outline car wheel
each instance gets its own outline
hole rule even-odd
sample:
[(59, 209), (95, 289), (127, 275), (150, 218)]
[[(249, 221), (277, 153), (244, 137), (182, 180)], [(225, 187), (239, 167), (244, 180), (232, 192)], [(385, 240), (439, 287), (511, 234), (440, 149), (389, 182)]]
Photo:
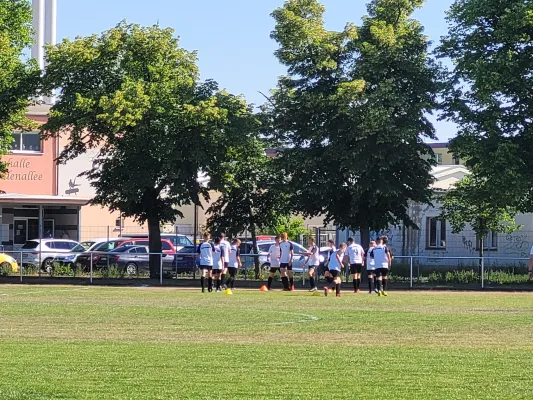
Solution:
[(125, 270), (126, 274), (132, 276), (137, 274), (138, 267), (137, 266), (135, 263), (128, 263), (127, 265), (126, 263)]
[(53, 260), (52, 258), (48, 258), (43, 261), (42, 266), (43, 270), (48, 273), (52, 273), (53, 271)]

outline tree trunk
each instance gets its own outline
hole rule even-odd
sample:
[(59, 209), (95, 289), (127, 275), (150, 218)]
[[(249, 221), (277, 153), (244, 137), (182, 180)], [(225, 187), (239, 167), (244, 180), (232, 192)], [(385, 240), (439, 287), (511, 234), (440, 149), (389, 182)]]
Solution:
[(160, 224), (159, 218), (156, 216), (148, 216), (149, 242), (149, 253), (160, 253), (158, 254), (150, 254), (149, 258), (149, 262), (150, 278), (155, 279), (159, 277), (160, 271), (162, 247), (161, 239)]
[(362, 228), (360, 229), (361, 241), (361, 245), (364, 249), (365, 248), (368, 246), (369, 246), (370, 240), (370, 229), (368, 228)]
[[(256, 226), (252, 224), (250, 227), (250, 231), (252, 239), (252, 254), (259, 254), (259, 252), (257, 246), (257, 237)], [(260, 266), (259, 259), (258, 257), (254, 257), (254, 261), (255, 279), (259, 279), (260, 277)]]

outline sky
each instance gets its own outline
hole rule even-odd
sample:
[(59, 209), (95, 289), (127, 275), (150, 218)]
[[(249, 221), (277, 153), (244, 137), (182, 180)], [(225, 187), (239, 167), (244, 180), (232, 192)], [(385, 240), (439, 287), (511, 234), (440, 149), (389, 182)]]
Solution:
[[(163, 27), (172, 27), (180, 38), (180, 45), (186, 49), (197, 51), (202, 79), (215, 79), (220, 86), (235, 94), (243, 94), (249, 102), (259, 105), (265, 101), (259, 92), (268, 93), (276, 84), (278, 76), (285, 74), (285, 68), (279, 64), (274, 55), (277, 45), (269, 36), (275, 24), (270, 16), (273, 10), (283, 5), (284, 0), (84, 0), (58, 0), (58, 40), (99, 33), (114, 26), (123, 20), (144, 25), (158, 24)], [(340, 30), (349, 22), (359, 23), (366, 11), (365, 0), (321, 0), (327, 9), (325, 20), (327, 29)], [(425, 6), (414, 14), (425, 27), (425, 34), (435, 43), (447, 32), (445, 13), (454, 0), (427, 0)], [(432, 116), (439, 141), (446, 141), (455, 135), (456, 130), (454, 124), (438, 121)]]

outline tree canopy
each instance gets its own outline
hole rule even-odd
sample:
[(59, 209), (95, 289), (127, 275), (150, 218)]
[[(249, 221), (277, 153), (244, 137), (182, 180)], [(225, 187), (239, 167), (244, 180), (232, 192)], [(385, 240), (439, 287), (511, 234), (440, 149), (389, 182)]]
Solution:
[(465, 0), (454, 3), (447, 15), (449, 31), (438, 50), (441, 56), (451, 58), (453, 66), (446, 98), (446, 116), (459, 126), (458, 136), (451, 141), (451, 149), (455, 155), (467, 160), (467, 165), (474, 169), (474, 173), (486, 180), (485, 186), (490, 186), (490, 197), (504, 207), (510, 205), (519, 207), (523, 211), (533, 211), (532, 183), (533, 179), (533, 129), (531, 123), (533, 116), (533, 76), (530, 71), (533, 60), (533, 29), (532, 8), (530, 2), (510, 0)]
[(380, 230), (394, 223), (415, 226), (408, 213), (409, 201), (426, 203), (431, 201), (430, 184), (432, 180), (433, 151), (424, 143), (424, 139), (435, 139), (434, 129), (426, 115), (435, 109), (440, 71), (428, 54), (428, 40), (423, 34), (423, 28), (410, 14), (424, 2), (417, 0), (373, 0), (368, 5), (368, 14), (359, 28), (349, 22), (342, 31), (327, 31), (322, 17), (326, 9), (316, 0), (290, 0), (272, 13), (277, 24), (271, 36), (280, 44), (275, 56), (287, 67), (288, 74), (280, 79), (265, 110), (272, 120), (272, 136), (278, 139), (283, 149), (278, 160), (290, 180), (293, 202), (298, 210), (309, 216), (324, 215), (326, 223), (333, 222), (342, 228), (359, 229), (368, 237), (369, 229)]
[[(32, 42), (32, 12), (31, 5), (25, 0), (0, 0), (0, 156), (7, 154), (10, 149), (13, 138), (12, 133), (16, 130), (26, 130), (33, 127), (33, 123), (25, 117), (32, 98), (36, 96), (39, 83), (40, 71), (35, 60), (28, 60), (24, 52), (29, 48)], [(6, 163), (0, 161), (0, 176), (4, 175), (9, 167)]]
[[(163, 29), (157, 26), (145, 27), (123, 23), (101, 34), (69, 40), (48, 48), (47, 59), (48, 63), (44, 80), (46, 89), (61, 88), (61, 96), (52, 108), (50, 118), (43, 128), (45, 135), (54, 136), (67, 132), (69, 143), (58, 159), (62, 162), (75, 158), (90, 148), (98, 148), (99, 152), (92, 169), (86, 173), (96, 191), (93, 202), (122, 212), (124, 216), (148, 223), (150, 235), (150, 251), (161, 253), (160, 223), (173, 222), (180, 216), (179, 206), (192, 203), (200, 204), (200, 198), (209, 199), (209, 189), (217, 182), (222, 182), (220, 165), (240, 157), (236, 148), (255, 132), (256, 120), (249, 105), (242, 99), (219, 90), (215, 81), (200, 82), (196, 53), (180, 48), (172, 29)], [(197, 181), (201, 172), (211, 177), (211, 186), (205, 187)], [(152, 278), (158, 270), (158, 260), (153, 257), (150, 266)]]

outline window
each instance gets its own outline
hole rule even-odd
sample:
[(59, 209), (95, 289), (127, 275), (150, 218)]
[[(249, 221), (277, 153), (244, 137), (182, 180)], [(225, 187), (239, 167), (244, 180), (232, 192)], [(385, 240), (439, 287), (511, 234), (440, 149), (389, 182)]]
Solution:
[(171, 251), (173, 250), (171, 246), (168, 242), (164, 241), (162, 241), (162, 250), (165, 251)]
[(137, 248), (136, 249), (136, 253), (143, 254), (147, 254), (147, 250), (143, 247), (139, 247)]
[(34, 152), (41, 152), (41, 140), (40, 136), (38, 132), (17, 132), (12, 134), (14, 139), (11, 145), (11, 151)]
[(120, 217), (116, 219), (115, 224), (115, 229), (119, 229), (118, 230), (122, 229), (122, 217), (121, 219)]
[(459, 157), (455, 157), (454, 160), (454, 164), (456, 165), (460, 165), (460, 161)]
[(435, 160), (438, 165), (441, 165), (442, 163), (442, 154), (440, 153), (435, 153)]
[[(498, 236), (497, 232), (489, 232), (487, 236), (484, 238), (483, 249), (486, 250), (497, 250), (498, 246)], [(479, 239), (477, 239), (476, 242), (476, 249), (479, 250), (481, 246)]]
[(441, 220), (436, 217), (428, 217), (426, 223), (427, 236), (426, 243), (426, 247), (429, 249), (446, 249), (446, 220)]

